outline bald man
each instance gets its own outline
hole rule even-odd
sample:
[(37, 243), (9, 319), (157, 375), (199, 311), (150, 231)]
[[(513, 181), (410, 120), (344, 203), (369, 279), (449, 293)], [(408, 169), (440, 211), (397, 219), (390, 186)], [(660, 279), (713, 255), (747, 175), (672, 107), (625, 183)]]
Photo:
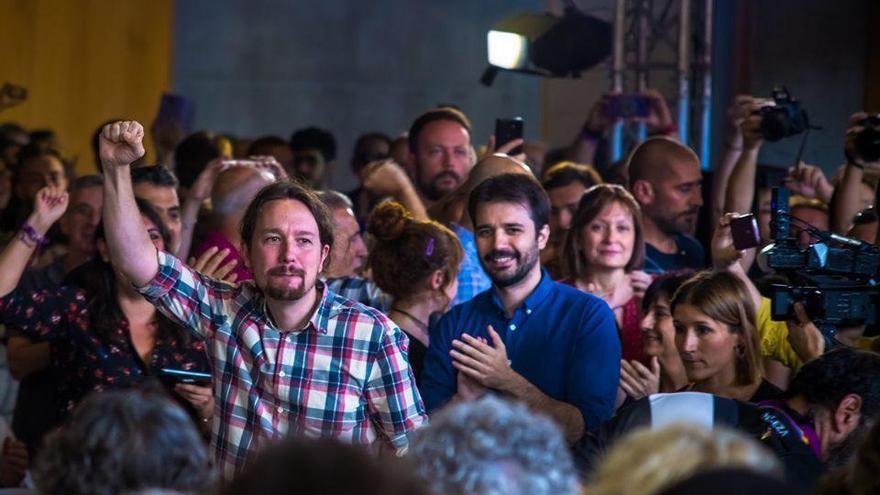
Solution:
[(234, 259), (237, 263), (231, 273), (235, 273), (237, 281), (252, 280), (253, 275), (246, 265), (239, 249), (241, 242), (239, 228), (242, 217), (248, 205), (262, 188), (274, 181), (274, 176), (266, 170), (253, 168), (248, 166), (234, 166), (220, 173), (211, 191), (212, 212), (211, 217), (211, 229), (193, 252), (193, 256), (197, 258), (210, 249), (215, 248), (219, 251), (226, 249), (229, 253), (220, 265), (224, 265)]
[(703, 247), (693, 236), (699, 211), (703, 204), (701, 187), (702, 177), (699, 159), (692, 150), (669, 138), (655, 137), (642, 142), (632, 153), (627, 164), (630, 190), (642, 208), (643, 230), (646, 243), (646, 253), (645, 272), (654, 273), (685, 269), (699, 270), (705, 266), (705, 255)]
[(434, 204), (429, 212), (432, 218), (448, 225), (457, 235), (465, 253), (457, 278), (459, 285), (453, 306), (468, 301), (478, 294), (491, 288), (492, 282), (481, 266), (471, 219), (467, 212), (466, 203), (471, 192), (482, 182), (492, 177), (512, 173), (534, 176), (527, 165), (504, 154), (493, 154), (484, 158), (473, 167), (464, 183), (439, 202)]

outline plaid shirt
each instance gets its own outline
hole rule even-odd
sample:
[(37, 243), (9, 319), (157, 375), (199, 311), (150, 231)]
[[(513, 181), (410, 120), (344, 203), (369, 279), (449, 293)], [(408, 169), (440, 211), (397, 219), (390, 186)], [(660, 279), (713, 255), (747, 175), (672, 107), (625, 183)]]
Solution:
[(249, 284), (233, 287), (198, 274), (170, 255), (160, 251), (158, 275), (140, 291), (163, 312), (204, 337), (213, 363), (215, 406), (212, 441), (218, 465), (227, 477), (241, 470), (252, 455), (268, 442), (290, 434), (333, 437), (356, 444), (372, 444), (377, 438), (377, 427), (388, 444), (400, 454), (408, 448), (408, 435), (428, 420), (406, 356), (408, 339), (391, 320), (377, 311), (324, 290), (318, 308), (305, 329), (298, 332), (279, 332), (270, 322), (262, 294)]
[(351, 276), (339, 278), (327, 279), (324, 281), (327, 287), (333, 292), (353, 301), (355, 301), (374, 308), (386, 313), (390, 310), (393, 301), (390, 295), (382, 291), (372, 280), (368, 280), (358, 276)]

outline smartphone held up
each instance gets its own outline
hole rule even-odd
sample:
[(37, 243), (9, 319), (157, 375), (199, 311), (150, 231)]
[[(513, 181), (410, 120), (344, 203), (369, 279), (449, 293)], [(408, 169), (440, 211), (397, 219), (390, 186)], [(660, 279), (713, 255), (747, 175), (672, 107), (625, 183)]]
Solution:
[[(496, 118), (495, 137), (496, 149), (501, 146), (514, 140), (523, 138), (524, 123), (522, 117), (514, 117), (510, 118)], [(522, 144), (513, 149), (508, 154), (512, 156), (521, 154), (523, 151)]]

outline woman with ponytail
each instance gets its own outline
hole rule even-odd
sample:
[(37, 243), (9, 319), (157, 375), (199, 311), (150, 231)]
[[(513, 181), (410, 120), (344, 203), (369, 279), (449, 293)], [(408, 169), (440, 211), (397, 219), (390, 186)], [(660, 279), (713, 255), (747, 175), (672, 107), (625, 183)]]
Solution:
[(408, 351), (410, 364), (418, 382), (420, 378), (424, 355), (429, 344), (428, 327), (432, 314), (445, 312), (455, 297), (457, 289), (457, 275), (463, 255), (461, 244), (453, 232), (437, 222), (415, 220), (403, 206), (395, 202), (386, 202), (377, 207), (370, 218), (367, 230), (373, 237), (375, 241), (367, 262), (377, 286), (394, 299), (388, 315), (408, 336), (410, 341)]

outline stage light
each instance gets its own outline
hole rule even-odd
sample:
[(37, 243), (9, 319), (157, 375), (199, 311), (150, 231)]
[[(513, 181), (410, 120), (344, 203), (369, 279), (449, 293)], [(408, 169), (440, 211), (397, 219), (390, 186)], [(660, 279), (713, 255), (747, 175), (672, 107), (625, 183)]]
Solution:
[(584, 14), (570, 7), (561, 18), (547, 13), (531, 13), (519, 14), (500, 21), (488, 32), (487, 41), (489, 67), (481, 79), (482, 84), (490, 85), (500, 70), (554, 77), (576, 77), (583, 71), (597, 64), (610, 54), (612, 39), (612, 28), (610, 23)]
[(516, 69), (525, 67), (528, 60), (528, 39), (521, 35), (515, 33), (492, 30), (488, 34), (488, 57), (490, 65), (506, 69)]

